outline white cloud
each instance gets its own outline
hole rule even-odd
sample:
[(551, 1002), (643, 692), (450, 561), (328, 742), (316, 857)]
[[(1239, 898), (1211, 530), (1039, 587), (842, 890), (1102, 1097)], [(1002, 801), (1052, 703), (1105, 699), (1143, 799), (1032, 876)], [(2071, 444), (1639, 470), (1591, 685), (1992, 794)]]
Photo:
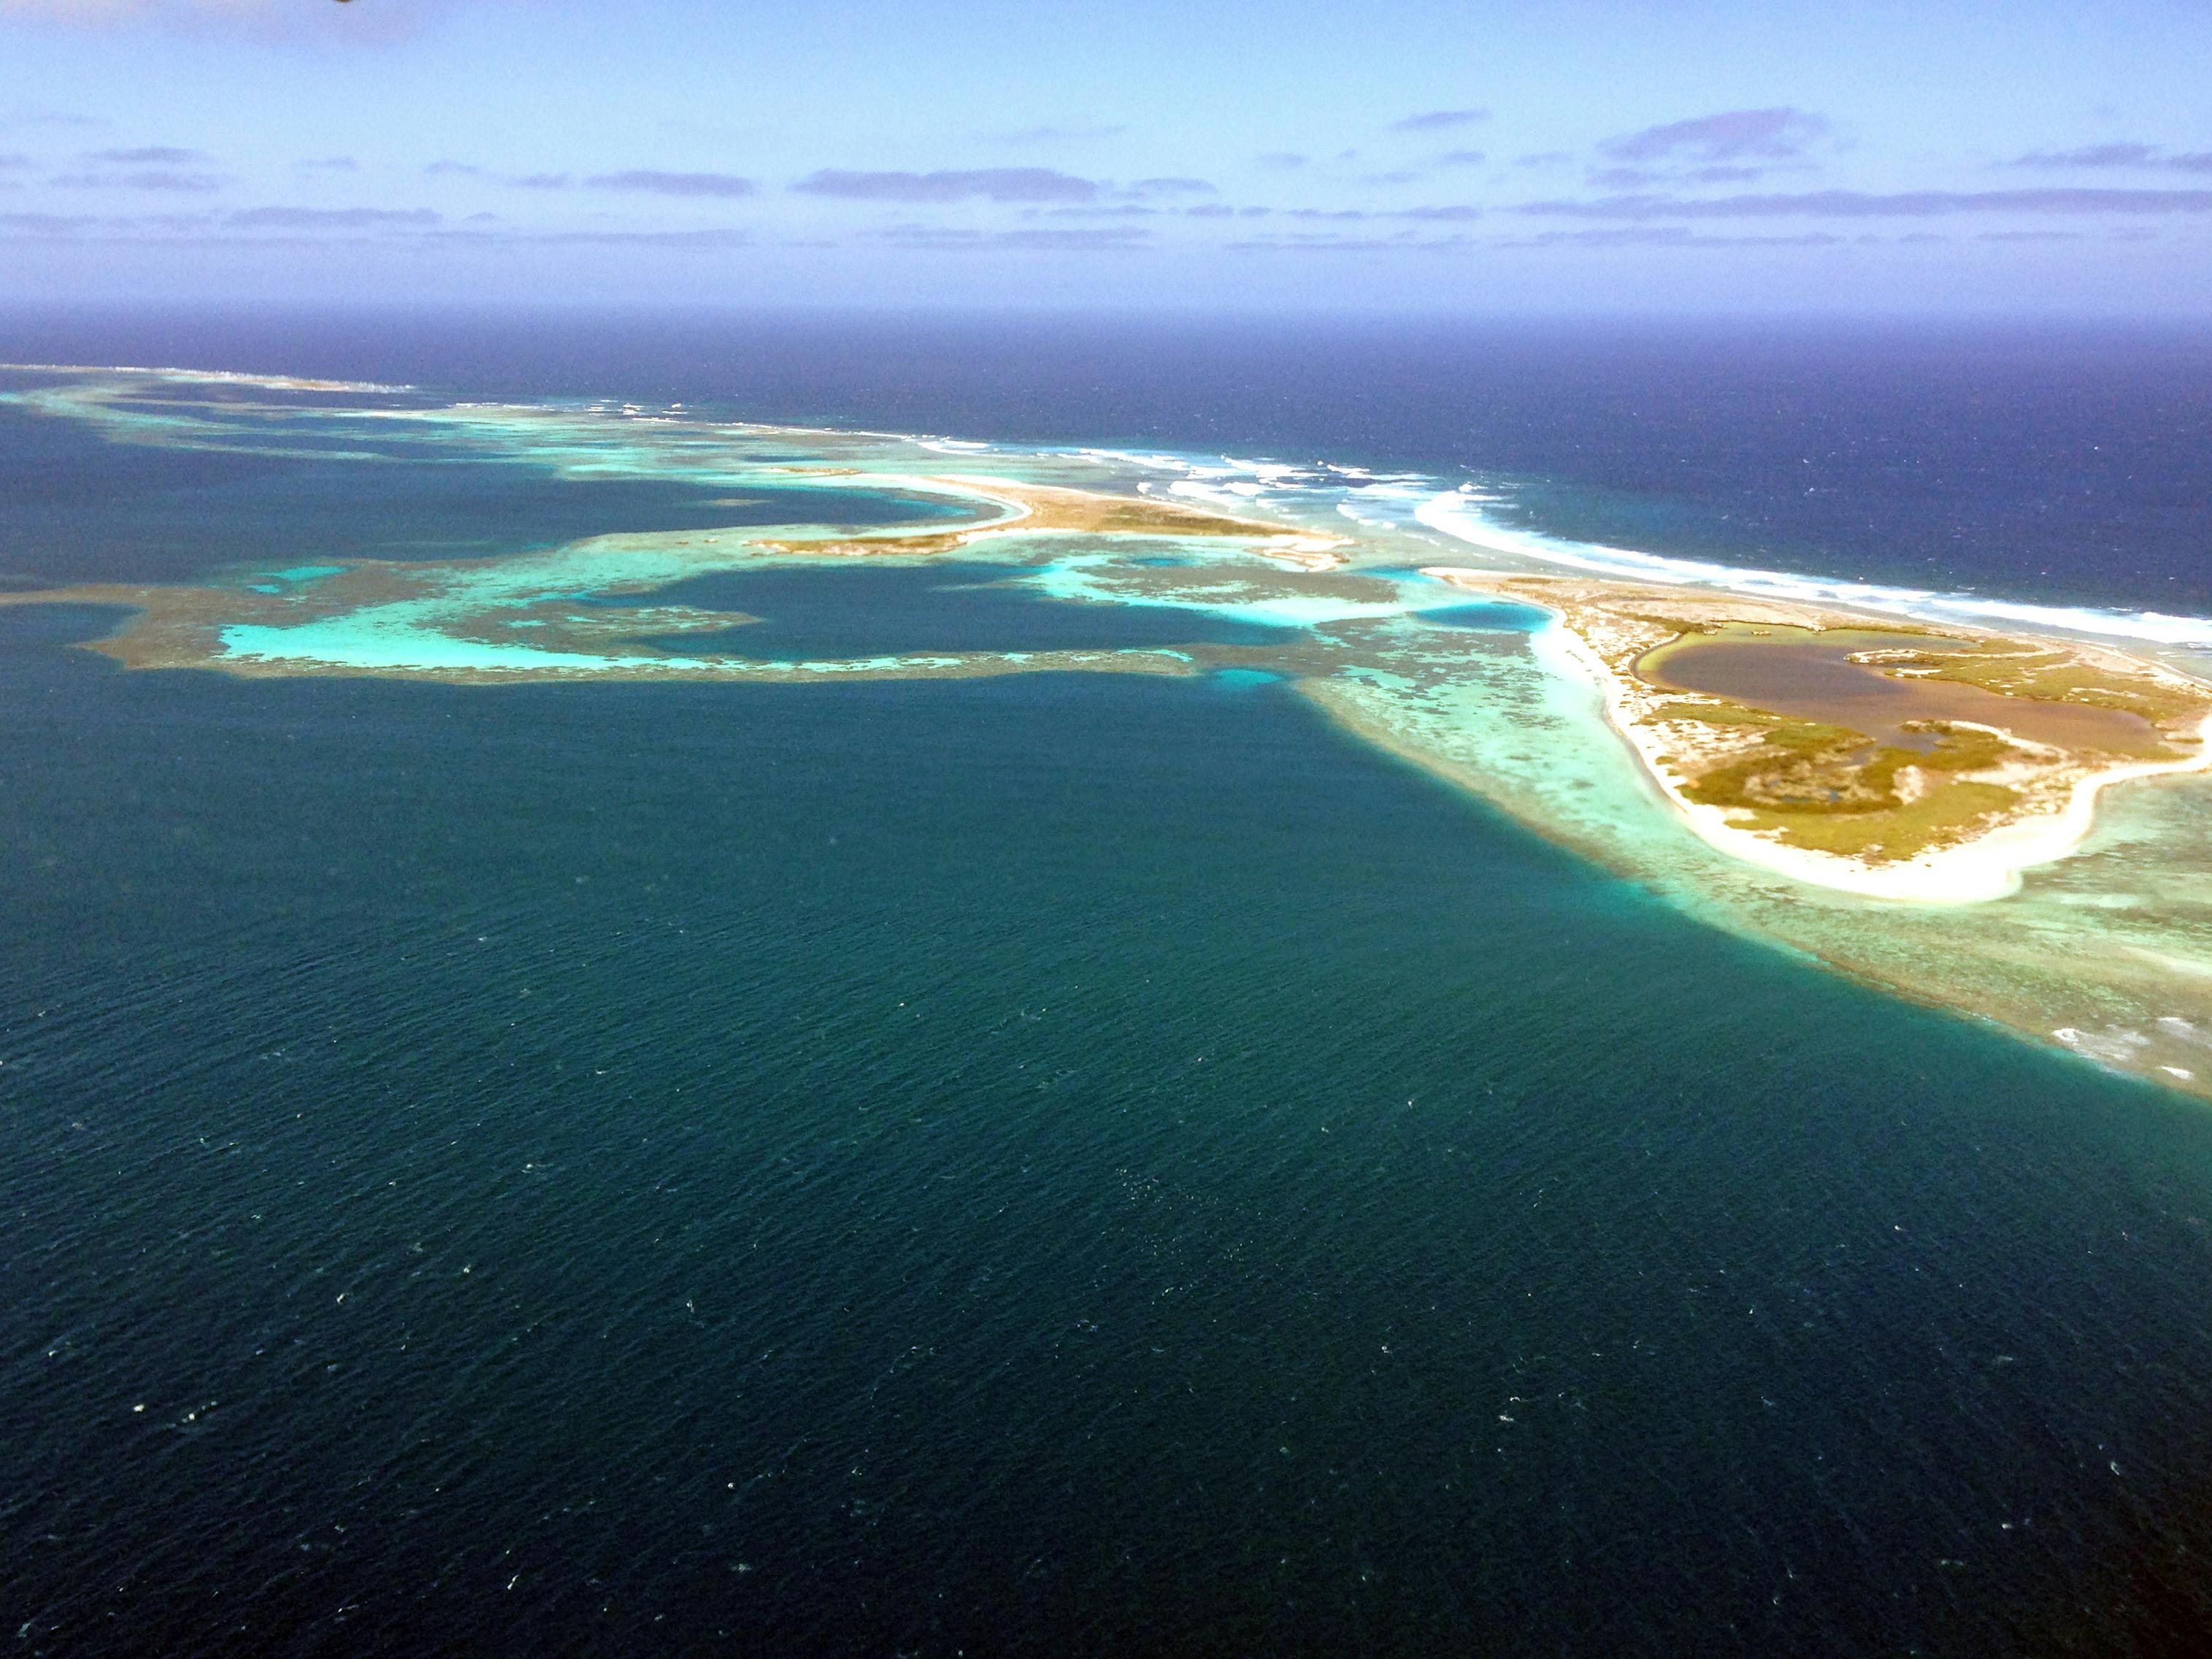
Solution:
[(337, 36), (380, 41), (411, 33), (433, 13), (450, 11), (463, 0), (370, 0), (370, 4), (331, 3), (330, 0), (0, 0), (0, 21), (107, 29), (151, 27), (188, 32), (217, 32), (271, 39)]

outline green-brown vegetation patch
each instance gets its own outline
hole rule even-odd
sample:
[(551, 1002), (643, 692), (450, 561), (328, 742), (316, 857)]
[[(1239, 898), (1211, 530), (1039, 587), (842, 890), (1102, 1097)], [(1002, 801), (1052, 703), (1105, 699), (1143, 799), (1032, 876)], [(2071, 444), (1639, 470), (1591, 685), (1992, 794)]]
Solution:
[[(1700, 773), (1681, 787), (1686, 799), (1745, 815), (1741, 827), (1772, 833), (1787, 845), (1882, 860), (1908, 857), (1961, 839), (2019, 802), (2017, 791), (1962, 775), (1996, 767), (2017, 751), (2002, 735), (1972, 726), (1940, 721), (1915, 722), (1907, 729), (1933, 736), (1934, 744), (1924, 751), (1873, 744), (1865, 735), (1840, 727), (1735, 705), (1680, 702), (1660, 705), (1654, 718), (1760, 731), (1757, 745)], [(1906, 771), (1919, 775), (1906, 787)]]
[(2018, 805), (2018, 793), (2002, 785), (1956, 780), (1917, 799), (1881, 812), (1827, 815), (1756, 813), (1742, 827), (1774, 832), (1783, 843), (1797, 848), (1877, 861), (1906, 859), (1970, 838)]
[(1975, 686), (1997, 694), (2037, 701), (2094, 706), (2135, 714), (2157, 726), (2201, 717), (2212, 704), (2212, 689), (2200, 690), (2149, 674), (2124, 672), (2087, 664), (2064, 648), (2033, 648), (1945, 652), (1919, 649), (1882, 653), (1875, 665), (1888, 671), (1913, 670), (1913, 677), (1942, 679)]

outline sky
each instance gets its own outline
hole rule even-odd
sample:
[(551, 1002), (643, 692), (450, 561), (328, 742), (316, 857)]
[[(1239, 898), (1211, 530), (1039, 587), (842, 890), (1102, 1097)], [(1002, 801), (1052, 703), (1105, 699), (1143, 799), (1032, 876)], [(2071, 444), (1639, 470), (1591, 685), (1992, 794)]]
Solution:
[(650, 0), (0, 0), (0, 302), (150, 299), (262, 303), (402, 301), (1294, 310), (1514, 314), (1922, 313), (2200, 317), (2212, 312), (2212, 6), (2201, 0), (1832, 0), (1816, 7), (1730, 0), (1406, 0), (1379, 9), (1309, 0), (1129, 0), (1078, 9), (1003, 0), (846, 0), (837, 6)]

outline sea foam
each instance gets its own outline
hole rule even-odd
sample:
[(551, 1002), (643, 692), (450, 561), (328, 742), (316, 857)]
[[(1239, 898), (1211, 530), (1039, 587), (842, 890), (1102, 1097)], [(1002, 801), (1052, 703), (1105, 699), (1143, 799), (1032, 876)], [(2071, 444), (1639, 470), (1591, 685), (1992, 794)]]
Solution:
[(2005, 623), (2041, 630), (2121, 638), (2175, 647), (2212, 648), (2212, 618), (2040, 604), (1931, 589), (1918, 589), (1715, 562), (1555, 538), (1498, 523), (1481, 510), (1491, 497), (1464, 489), (1438, 492), (1415, 510), (1414, 519), (1433, 531), (1486, 550), (1610, 579), (1706, 586), (1809, 603), (1832, 603), (1895, 613), (1923, 620)]
[(1450, 489), (1431, 475), (1380, 472), (1333, 462), (1302, 465), (1278, 461), (1092, 449), (1085, 453), (1182, 475), (1168, 492), (1220, 505), (1314, 505), (1373, 531), (1415, 525), (1497, 555), (1611, 579), (1711, 587), (1803, 602), (1844, 605), (1929, 621), (1997, 626), (2122, 640), (2185, 651), (2212, 651), (2212, 617), (2036, 602), (1932, 588), (1917, 588), (1720, 562), (1560, 538), (1502, 522), (1483, 510), (1508, 499), (1497, 490), (1468, 483)]

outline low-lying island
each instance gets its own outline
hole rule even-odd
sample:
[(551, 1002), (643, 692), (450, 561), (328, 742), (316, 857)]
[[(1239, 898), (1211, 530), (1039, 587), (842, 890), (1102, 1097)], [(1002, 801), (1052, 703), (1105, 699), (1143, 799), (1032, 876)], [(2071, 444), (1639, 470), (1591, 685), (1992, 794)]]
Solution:
[(1424, 573), (1472, 592), (1535, 605), (1555, 616), (1569, 649), (1598, 681), (1611, 720), (1697, 832), (1719, 848), (1807, 881), (1875, 897), (1942, 903), (1978, 902), (2014, 890), (2021, 870), (2072, 852), (2089, 830), (2097, 792), (2120, 780), (2212, 766), (2212, 689), (2159, 664), (2077, 642), (1932, 628), (1821, 605), (1594, 579), (1559, 578), (1437, 566)]

